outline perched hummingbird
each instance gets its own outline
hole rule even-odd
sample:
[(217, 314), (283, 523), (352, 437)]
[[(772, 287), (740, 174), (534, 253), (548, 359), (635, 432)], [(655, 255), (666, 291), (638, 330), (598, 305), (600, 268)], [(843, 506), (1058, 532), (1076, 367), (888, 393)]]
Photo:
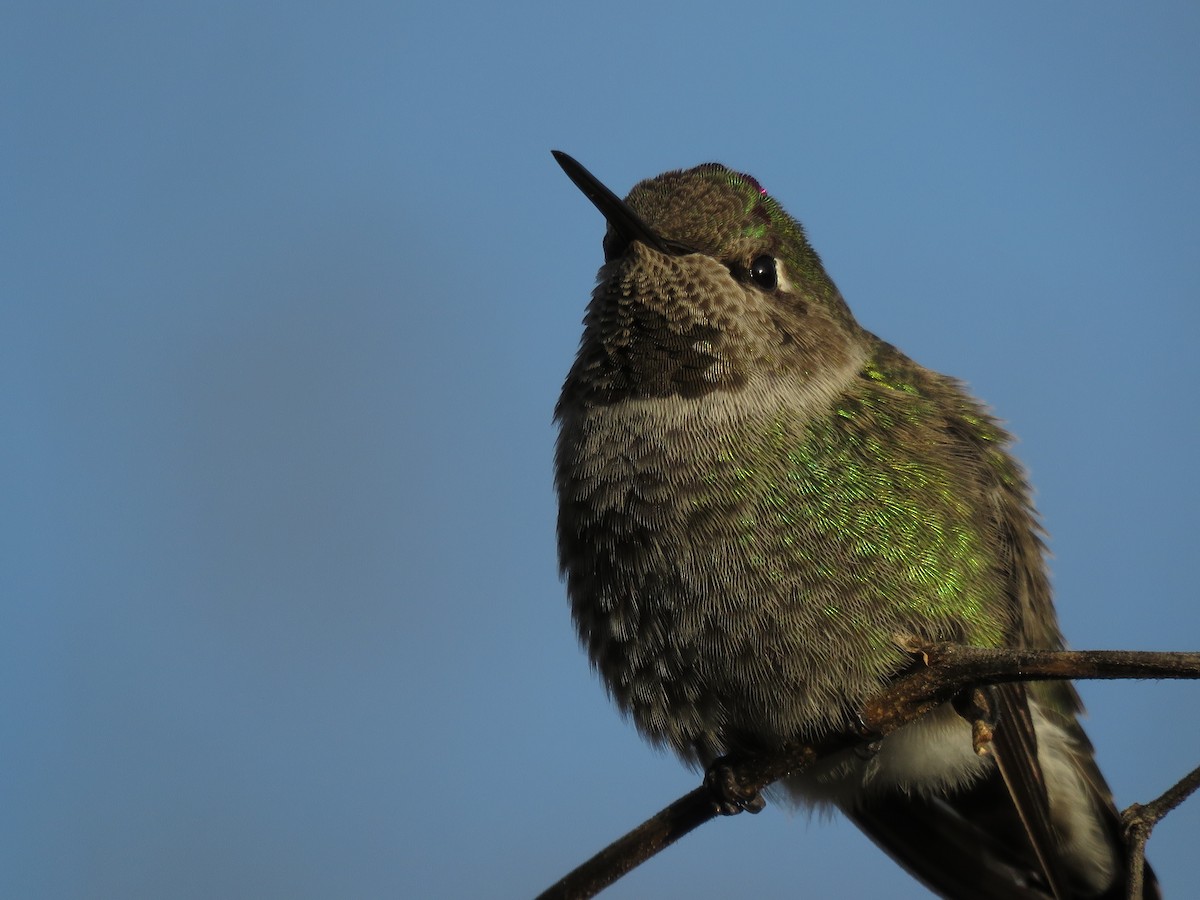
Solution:
[[(957, 380), (927, 370), (858, 324), (801, 228), (754, 178), (712, 163), (637, 183), (624, 202), (568, 155), (555, 151), (557, 162), (607, 219), (603, 264), (586, 314), (582, 340), (556, 409), (559, 554), (579, 635), (614, 700), (646, 738), (703, 767), (727, 755), (758, 754), (855, 728), (857, 708), (912, 665), (899, 640), (960, 641), (986, 647), (1061, 648), (1039, 526), (1025, 477), (1009, 451), (1010, 437)], [(1082, 707), (1072, 686), (1057, 682), (995, 688), (998, 721), (991, 753), (975, 753), (970, 724), (947, 705), (881, 740), (872, 754), (848, 751), (784, 782), (784, 793), (806, 805), (835, 805), (932, 891), (949, 898), (1124, 898), (1127, 856), (1116, 809), (1076, 716)], [(1153, 875), (1147, 873), (1145, 897), (1159, 896)]]

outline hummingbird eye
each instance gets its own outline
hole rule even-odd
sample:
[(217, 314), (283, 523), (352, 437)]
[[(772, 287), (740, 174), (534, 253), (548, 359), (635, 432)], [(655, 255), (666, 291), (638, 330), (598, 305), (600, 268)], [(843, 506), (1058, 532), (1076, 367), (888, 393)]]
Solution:
[(772, 291), (778, 287), (778, 276), (776, 259), (771, 256), (763, 254), (753, 260), (748, 271), (750, 279), (763, 290)]

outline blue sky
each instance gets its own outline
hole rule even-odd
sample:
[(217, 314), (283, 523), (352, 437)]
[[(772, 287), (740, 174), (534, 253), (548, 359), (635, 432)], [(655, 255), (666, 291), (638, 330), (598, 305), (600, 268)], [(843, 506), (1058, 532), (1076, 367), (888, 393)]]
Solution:
[[(290, 4), (9, 3), (0, 32), (0, 209), (0, 459), (3, 463), (0, 575), (0, 895), (16, 897), (527, 897), (695, 783), (695, 775), (645, 746), (612, 709), (576, 644), (554, 558), (551, 413), (600, 258), (601, 218), (552, 162), (551, 147), (570, 151), (619, 193), (656, 172), (716, 159), (753, 174), (801, 220), (861, 322), (926, 365), (965, 378), (1016, 432), (1051, 536), (1061, 623), (1077, 648), (1200, 649), (1194, 558), (1200, 491), (1195, 373), (1200, 279), (1200, 9), (1194, 4), (780, 4), (751, 11), (706, 4)], [(771, 810), (708, 825), (613, 889), (610, 897), (925, 895), (849, 825)], [(1194, 684), (1084, 684), (1091, 735), (1121, 805), (1151, 798), (1200, 761)], [(1164, 884), (1180, 897), (1195, 880), (1198, 801), (1165, 820), (1150, 847)]]

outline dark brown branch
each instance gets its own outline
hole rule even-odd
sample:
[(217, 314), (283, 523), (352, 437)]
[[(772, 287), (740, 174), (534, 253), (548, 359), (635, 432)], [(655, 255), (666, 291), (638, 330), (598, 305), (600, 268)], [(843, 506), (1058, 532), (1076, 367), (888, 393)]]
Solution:
[[(581, 900), (592, 897), (628, 872), (693, 830), (718, 815), (718, 807), (710, 788), (704, 785), (683, 796), (601, 851), (538, 896), (537, 900)], [(801, 771), (820, 756), (812, 747), (800, 745), (788, 752), (767, 758), (759, 757), (740, 760), (733, 768), (737, 780), (749, 792), (757, 791), (790, 773)], [(848, 746), (858, 741), (842, 739), (841, 746)]]
[(1129, 863), (1129, 875), (1128, 898), (1141, 898), (1143, 894), (1145, 847), (1154, 826), (1168, 813), (1200, 787), (1200, 767), (1199, 766), (1149, 804), (1133, 804), (1122, 812), (1121, 817), (1128, 843)]
[(981, 648), (949, 643), (921, 645), (914, 641), (907, 648), (924, 657), (926, 667), (900, 679), (866, 705), (861, 714), (865, 725), (882, 736), (949, 700), (967, 687), (1024, 681), (1110, 679), (1200, 679), (1200, 653), (1136, 651), (1084, 651)]
[[(817, 743), (792, 746), (780, 754), (729, 761), (737, 782), (750, 794), (785, 776), (802, 770), (816, 760), (855, 745), (878, 740), (956, 696), (969, 687), (1020, 681), (1095, 679), (1200, 679), (1200, 653), (1173, 653), (1121, 651), (1061, 651), (979, 648), (953, 644), (924, 645), (908, 640), (905, 648), (922, 657), (927, 665), (896, 681), (861, 710), (863, 730), (858, 734), (834, 734)], [(540, 895), (537, 900), (581, 900), (592, 897), (637, 866), (717, 814), (717, 806), (709, 787), (703, 786), (682, 797), (575, 869)]]

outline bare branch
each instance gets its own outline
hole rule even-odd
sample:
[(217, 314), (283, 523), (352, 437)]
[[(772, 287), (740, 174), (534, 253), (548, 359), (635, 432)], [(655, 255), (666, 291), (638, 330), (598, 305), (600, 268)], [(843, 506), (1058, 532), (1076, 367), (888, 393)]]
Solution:
[[(880, 739), (971, 687), (1021, 681), (1102, 679), (1200, 679), (1200, 653), (994, 649), (944, 643), (924, 645), (914, 640), (905, 640), (906, 648), (923, 659), (926, 665), (899, 679), (865, 705), (861, 713), (862, 732), (835, 734), (815, 743), (792, 746), (773, 756), (730, 759), (726, 761), (741, 789), (750, 795), (834, 752)], [(578, 867), (540, 895), (537, 900), (581, 900), (592, 897), (631, 870), (718, 814), (718, 805), (708, 785), (688, 793)], [(1153, 824), (1195, 789), (1200, 781), (1200, 768), (1153, 803), (1125, 811), (1132, 842), (1144, 827), (1143, 846)], [(1154, 810), (1155, 818), (1142, 820), (1140, 810)]]
[(1026, 681), (1052, 680), (1125, 679), (1200, 679), (1200, 653), (1133, 651), (1085, 651), (982, 648), (950, 643), (923, 645), (909, 640), (906, 648), (924, 657), (926, 667), (898, 680), (865, 706), (862, 715), (865, 725), (882, 736), (949, 700), (967, 687)]
[(1129, 875), (1128, 897), (1134, 900), (1143, 896), (1143, 888), (1146, 844), (1153, 829), (1161, 819), (1200, 787), (1200, 767), (1199, 766), (1149, 804), (1133, 804), (1120, 814), (1128, 842), (1129, 862)]

